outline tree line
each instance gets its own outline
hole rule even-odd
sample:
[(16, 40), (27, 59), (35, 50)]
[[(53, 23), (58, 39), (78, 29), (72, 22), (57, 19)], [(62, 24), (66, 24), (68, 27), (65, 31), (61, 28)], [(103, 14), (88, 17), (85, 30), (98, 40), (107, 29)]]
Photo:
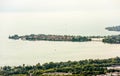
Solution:
[(29, 76), (32, 72), (33, 76), (42, 76), (44, 72), (45, 73), (51, 73), (58, 72), (69, 73), (73, 73), (71, 74), (78, 76), (76, 75), (83, 76), (89, 76), (101, 74), (105, 74), (105, 73), (114, 71), (116, 70), (107, 70), (107, 67), (114, 65), (120, 65), (120, 57), (114, 57), (116, 58), (102, 59), (94, 59), (96, 60), (91, 59), (85, 60), (75, 61), (59, 62), (51, 62), (42, 64), (38, 63), (35, 65), (25, 65), (25, 64), (18, 66), (10, 67), (12, 66), (7, 66), (1, 67), (0, 74), (2, 76)]

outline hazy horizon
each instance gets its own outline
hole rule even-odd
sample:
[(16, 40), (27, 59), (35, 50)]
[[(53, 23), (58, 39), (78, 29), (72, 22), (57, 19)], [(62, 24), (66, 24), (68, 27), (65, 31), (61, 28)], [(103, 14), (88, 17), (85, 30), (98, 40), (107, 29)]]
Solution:
[(81, 35), (100, 35), (119, 34), (116, 32), (109, 32), (104, 29), (104, 28), (108, 26), (112, 26), (119, 25), (120, 23), (120, 4), (119, 6), (120, 1), (118, 0), (102, 0), (98, 1), (94, 0), (33, 0), (35, 1), (29, 0), (5, 0), (1, 0), (0, 3), (0, 26), (1, 34), (4, 33), (4, 35), (17, 34), (23, 35), (26, 34), (40, 34), (38, 33), (47, 34), (54, 34)]

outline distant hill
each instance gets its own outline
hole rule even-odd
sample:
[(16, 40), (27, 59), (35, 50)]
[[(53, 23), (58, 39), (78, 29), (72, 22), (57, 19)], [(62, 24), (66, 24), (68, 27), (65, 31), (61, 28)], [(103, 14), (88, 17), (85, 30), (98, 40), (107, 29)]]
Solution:
[(119, 26), (108, 27), (104, 28), (109, 31), (120, 31), (120, 24)]

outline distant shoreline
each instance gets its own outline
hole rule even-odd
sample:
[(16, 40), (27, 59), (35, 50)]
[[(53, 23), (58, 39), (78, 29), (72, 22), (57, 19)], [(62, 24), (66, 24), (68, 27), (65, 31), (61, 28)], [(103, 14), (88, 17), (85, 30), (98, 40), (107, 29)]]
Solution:
[(120, 35), (105, 36), (83, 36), (77, 35), (79, 36), (67, 35), (54, 35), (48, 34), (50, 35), (40, 34), (37, 35), (33, 34), (20, 36), (16, 34), (8, 37), (10, 39), (16, 40), (31, 41), (42, 41), (40, 40), (49, 41), (65, 41), (78, 42), (82, 42), (93, 41), (97, 41), (106, 43), (115, 44), (120, 44)]
[(29, 35), (19, 36), (16, 34), (12, 36), (9, 36), (9, 39), (17, 40), (22, 39), (20, 40), (34, 41), (38, 41), (42, 40), (47, 41), (69, 41), (78, 42), (91, 41), (91, 38), (90, 37), (82, 36), (77, 36), (63, 35), (51, 35), (39, 34), (37, 35), (33, 34)]

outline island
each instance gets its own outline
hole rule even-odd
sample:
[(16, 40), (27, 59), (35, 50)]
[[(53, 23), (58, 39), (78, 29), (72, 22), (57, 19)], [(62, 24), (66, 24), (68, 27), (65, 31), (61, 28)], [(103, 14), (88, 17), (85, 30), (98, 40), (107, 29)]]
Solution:
[(110, 31), (120, 31), (120, 25), (117, 26), (109, 27), (104, 28), (107, 30)]
[[(102, 41), (105, 43), (118, 44), (120, 44), (120, 35), (112, 35), (110, 36), (105, 36)], [(115, 31), (119, 32), (120, 30), (120, 25), (118, 26), (108, 27), (104, 28), (109, 31)]]
[(107, 36), (103, 38), (105, 39), (101, 40), (105, 43), (118, 44), (120, 44), (120, 35), (111, 35), (113, 36)]
[(20, 36), (16, 34), (15, 35), (9, 36), (9, 39), (17, 40), (22, 39), (20, 40), (34, 41), (38, 41), (42, 40), (49, 41), (69, 41), (78, 42), (91, 41), (91, 38), (90, 37), (82, 36), (77, 36), (63, 35), (55, 35), (47, 34), (49, 35), (41, 34), (37, 34), (39, 35), (32, 34), (28, 35)]

